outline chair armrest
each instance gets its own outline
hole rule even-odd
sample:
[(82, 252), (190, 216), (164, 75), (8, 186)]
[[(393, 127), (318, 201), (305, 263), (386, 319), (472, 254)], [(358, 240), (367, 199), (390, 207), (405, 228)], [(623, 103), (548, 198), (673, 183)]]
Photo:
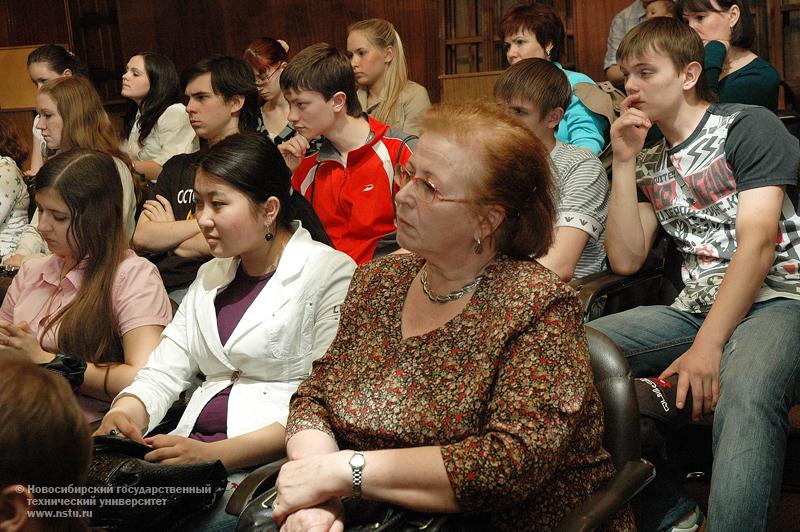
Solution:
[[(652, 299), (657, 296), (662, 276), (662, 269), (645, 268), (632, 276), (626, 276), (615, 274), (610, 270), (606, 270), (570, 281), (569, 285), (577, 292), (585, 315), (594, 315), (590, 311), (594, 305), (602, 301), (602, 297), (607, 296), (610, 300), (612, 296), (624, 294), (624, 301), (609, 301), (613, 307), (605, 311), (601, 315), (616, 312), (644, 304), (653, 304)], [(618, 308), (623, 304), (626, 308)]]
[(590, 531), (599, 528), (655, 478), (655, 470), (652, 464), (644, 460), (628, 462), (611, 480), (593, 494), (579, 506), (562, 519), (556, 530), (562, 532)]
[(228, 502), (225, 509), (226, 513), (237, 516), (240, 515), (245, 506), (253, 499), (274, 485), (281, 467), (288, 459), (284, 458), (259, 467), (251, 472), (237, 487)]

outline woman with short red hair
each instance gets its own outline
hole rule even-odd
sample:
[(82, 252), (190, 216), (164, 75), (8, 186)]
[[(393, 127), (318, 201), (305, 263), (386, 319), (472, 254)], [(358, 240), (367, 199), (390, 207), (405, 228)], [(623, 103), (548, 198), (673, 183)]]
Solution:
[[(588, 88), (596, 84), (588, 75), (565, 69), (560, 62), (565, 43), (565, 30), (561, 18), (550, 6), (538, 4), (519, 4), (511, 8), (500, 21), (499, 34), (505, 45), (506, 55), (509, 65), (523, 59), (538, 58), (553, 62), (567, 77), (573, 92), (571, 100), (556, 131), (556, 139), (562, 142), (587, 148), (597, 155), (601, 152), (607, 141), (610, 124), (607, 118), (590, 110), (575, 93), (575, 85), (582, 84)], [(599, 92), (600, 88), (594, 87)]]
[(250, 43), (243, 54), (243, 59), (252, 67), (259, 95), (263, 102), (261, 109), (261, 115), (263, 123), (263, 129), (276, 144), (280, 143), (294, 136), (295, 132), (288, 121), (289, 105), (280, 88), (280, 76), (289, 60), (289, 46), (285, 41), (267, 37), (260, 37)]

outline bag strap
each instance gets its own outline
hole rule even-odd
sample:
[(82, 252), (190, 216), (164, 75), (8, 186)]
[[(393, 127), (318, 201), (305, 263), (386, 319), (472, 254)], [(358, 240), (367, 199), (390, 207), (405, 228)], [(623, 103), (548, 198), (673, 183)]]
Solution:
[(588, 109), (594, 113), (604, 117), (612, 124), (619, 115), (621, 110), (617, 102), (615, 104), (612, 94), (616, 94), (617, 89), (609, 82), (602, 82), (598, 84), (586, 82), (578, 82), (573, 87), (573, 91), (575, 95)]

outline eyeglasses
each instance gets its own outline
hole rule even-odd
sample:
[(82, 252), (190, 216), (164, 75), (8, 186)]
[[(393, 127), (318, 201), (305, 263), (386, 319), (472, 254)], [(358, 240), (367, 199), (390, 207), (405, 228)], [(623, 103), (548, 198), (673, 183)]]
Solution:
[(404, 188), (407, 184), (411, 183), (413, 193), (417, 199), (426, 203), (432, 203), (436, 200), (443, 202), (470, 203), (474, 200), (463, 198), (449, 198), (443, 197), (438, 187), (428, 180), (416, 176), (410, 170), (398, 164), (395, 169), (394, 178), (394, 182), (400, 189)]
[(260, 71), (256, 76), (256, 84), (263, 84), (269, 82), (272, 77), (280, 70), (280, 65), (274, 67), (271, 73), (268, 73), (268, 69), (264, 69)]

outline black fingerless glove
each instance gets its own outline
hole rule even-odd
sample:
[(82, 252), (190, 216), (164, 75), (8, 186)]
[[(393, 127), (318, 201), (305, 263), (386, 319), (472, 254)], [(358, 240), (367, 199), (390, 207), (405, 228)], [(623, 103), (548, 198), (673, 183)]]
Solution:
[(71, 386), (73, 391), (77, 391), (84, 381), (84, 376), (86, 369), (86, 362), (82, 360), (78, 359), (59, 353), (53, 361), (38, 365), (41, 367), (58, 374), (65, 378)]

